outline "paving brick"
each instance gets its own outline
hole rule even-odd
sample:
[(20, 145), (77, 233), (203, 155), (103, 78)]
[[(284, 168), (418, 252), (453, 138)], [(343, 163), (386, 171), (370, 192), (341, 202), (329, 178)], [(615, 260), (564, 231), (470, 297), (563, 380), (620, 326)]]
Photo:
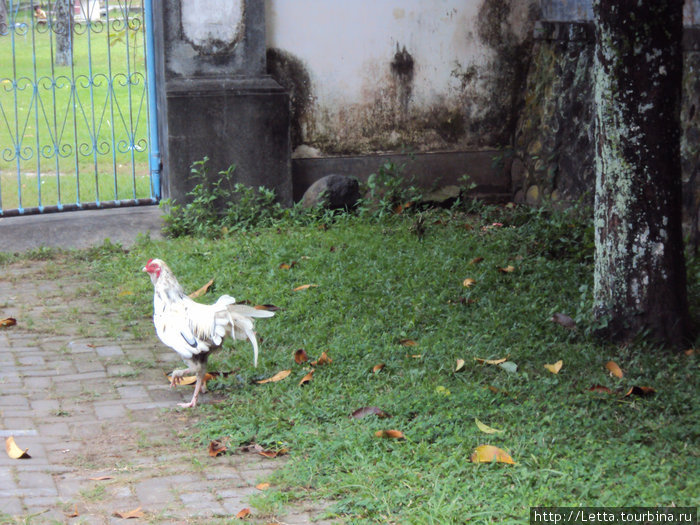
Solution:
[(122, 418), (126, 415), (127, 411), (125, 407), (122, 403), (113, 403), (113, 402), (109, 404), (97, 405), (94, 407), (97, 418), (102, 420), (103, 419)]
[(112, 345), (108, 346), (98, 346), (96, 349), (97, 354), (101, 357), (110, 357), (123, 356), (124, 353), (121, 347), (116, 345)]
[(2, 512), (11, 516), (15, 516), (21, 514), (23, 510), (22, 500), (18, 497), (0, 497), (0, 509), (2, 509)]

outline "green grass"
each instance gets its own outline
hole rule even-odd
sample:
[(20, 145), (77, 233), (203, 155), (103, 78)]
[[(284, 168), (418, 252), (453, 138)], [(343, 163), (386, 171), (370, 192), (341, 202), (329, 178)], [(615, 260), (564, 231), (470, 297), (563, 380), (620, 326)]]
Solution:
[[(431, 212), (423, 214), (424, 235), (416, 236), (415, 217), (392, 217), (377, 223), (365, 219), (341, 218), (327, 227), (286, 225), (210, 240), (188, 238), (159, 242), (144, 239), (127, 252), (111, 244), (76, 255), (91, 266), (89, 274), (104, 303), (121, 314), (125, 325), (151, 333), (152, 286), (140, 269), (150, 256), (166, 259), (188, 292), (214, 277), (216, 289), (203, 299), (212, 303), (223, 292), (253, 303), (273, 303), (281, 308), (275, 317), (256, 324), (262, 341), (260, 367), (253, 369), (251, 345), (238, 342), (236, 351), (221, 351), (212, 361), (213, 368), (236, 372), (208, 385), (228, 402), (197, 407), (202, 417), (194, 441), (204, 455), (209, 440), (227, 437), (231, 447), (253, 441), (272, 448), (289, 447), (289, 460), (272, 478), (273, 487), (253, 500), (258, 508), (273, 512), (296, 498), (329, 499), (329, 512), (351, 523), (524, 523), (530, 506), (575, 505), (601, 506), (654, 505), (698, 506), (700, 490), (698, 382), (698, 357), (673, 353), (640, 340), (620, 348), (592, 338), (595, 325), (590, 319), (592, 275), (590, 232), (560, 215), (490, 207), (477, 216)], [(507, 450), (518, 464), (473, 464), (468, 460), (476, 445), (491, 444)], [(298, 384), (310, 367), (293, 363), (292, 353), (302, 347), (314, 359), (324, 350), (334, 362), (317, 368), (309, 385)], [(699, 312), (700, 264), (692, 258), (689, 272), (694, 313)], [(389, 419), (348, 417), (355, 409), (374, 404), (393, 416)], [(518, 364), (517, 374), (475, 362), (473, 358), (506, 358)], [(555, 311), (570, 314), (579, 324), (572, 332), (548, 320)], [(291, 367), (293, 374), (282, 382), (260, 385), (253, 381)], [(622, 397), (631, 385), (655, 387), (657, 394), (649, 397)], [(612, 358), (627, 372), (621, 380), (609, 376), (603, 365)], [(406, 440), (377, 439), (373, 434), (380, 429), (400, 429)], [(505, 432), (488, 436), (477, 429), (474, 417)], [(612, 396), (586, 391), (597, 383), (616, 391)], [(546, 371), (544, 363), (565, 362), (558, 376)], [(466, 359), (465, 369), (454, 373), (456, 359)], [(295, 286), (312, 283), (318, 286), (294, 293)], [(402, 346), (400, 339), (415, 339), (416, 347)], [(477, 282), (467, 289), (461, 283), (468, 276)], [(511, 274), (497, 271), (508, 264), (516, 268)], [(370, 370), (379, 362), (387, 365), (377, 374)], [(297, 262), (291, 269), (281, 269), (279, 264)]]
[[(0, 52), (7, 60), (0, 76), (0, 206), (4, 209), (19, 207), (18, 187), (22, 191), (22, 207), (92, 201), (151, 197), (148, 173), (148, 121), (141, 21), (136, 18), (134, 29), (125, 33), (123, 23), (116, 21), (98, 31), (87, 31), (85, 25), (78, 25), (74, 38), (74, 67), (52, 66), (52, 50), (55, 40), (45, 26), (32, 30), (31, 25), (25, 35), (18, 29), (14, 34), (0, 37)], [(16, 22), (26, 21), (27, 14), (20, 12)], [(129, 146), (132, 133), (136, 145), (135, 149)], [(16, 148), (20, 149), (22, 158), (17, 159)], [(56, 178), (60, 172), (60, 188)], [(94, 82), (88, 82), (91, 74)]]

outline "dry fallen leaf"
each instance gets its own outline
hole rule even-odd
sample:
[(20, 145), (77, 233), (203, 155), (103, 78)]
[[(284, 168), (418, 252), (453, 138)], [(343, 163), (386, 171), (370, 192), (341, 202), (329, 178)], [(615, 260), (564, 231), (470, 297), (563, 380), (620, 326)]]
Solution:
[(515, 463), (509, 454), (497, 447), (489, 445), (480, 445), (475, 450), (469, 460), (474, 463), (490, 463), (494, 461), (510, 464), (515, 464)]
[(272, 377), (261, 380), (256, 381), (256, 383), (261, 384), (280, 381), (284, 379), (290, 375), (292, 370), (288, 369), (289, 370), (284, 370), (277, 373)]
[(690, 348), (686, 350), (685, 349), (684, 354), (687, 356), (691, 356), (695, 354), (695, 350), (694, 348)]
[(475, 360), (476, 361), (482, 364), (497, 365), (498, 365), (507, 361), (507, 358), (493, 359), (474, 358)]
[(138, 508), (128, 511), (115, 511), (113, 515), (120, 518), (125, 519), (131, 519), (140, 518), (145, 515), (139, 506)]
[(287, 270), (292, 268), (296, 265), (296, 261), (292, 261), (291, 263), (283, 263), (279, 265), (279, 269), (285, 269)]
[(193, 299), (197, 298), (207, 293), (207, 292), (214, 282), (214, 279), (211, 279), (203, 286), (194, 292), (188, 295), (192, 299)]
[(612, 394), (612, 390), (602, 385), (596, 384), (586, 390), (590, 392), (601, 393)]
[(380, 430), (375, 432), (375, 437), (381, 438), (394, 439), (404, 439), (405, 435), (401, 431), (397, 430)]
[(263, 304), (261, 305), (255, 305), (254, 308), (260, 310), (274, 311), (278, 311), (280, 308), (274, 305), (270, 304)]
[(299, 385), (304, 385), (310, 382), (313, 376), (314, 370), (315, 369), (312, 369), (300, 380)]
[(606, 369), (613, 375), (618, 378), (622, 378), (623, 377), (623, 373), (619, 366), (613, 361), (608, 361), (605, 366)]
[(354, 418), (359, 419), (369, 415), (375, 415), (380, 418), (387, 418), (391, 416), (379, 408), (375, 406), (366, 406), (358, 409), (352, 412), (351, 417)]
[(257, 484), (255, 488), (262, 491), (266, 490), (270, 487), (270, 483), (268, 482), (265, 482)]
[(243, 519), (247, 517), (247, 516), (251, 514), (251, 509), (249, 508), (243, 508), (236, 514), (235, 518), (238, 519)]
[(208, 447), (208, 455), (211, 457), (216, 457), (224, 453), (227, 449), (226, 445), (222, 441), (218, 440), (212, 440)]
[(457, 359), (456, 362), (455, 370), (453, 371), (457, 372), (461, 370), (464, 366), (465, 364), (465, 360), (463, 359)]
[(462, 283), (464, 287), (469, 287), (473, 286), (476, 282), (475, 279), (471, 278), (466, 278)]
[(639, 387), (640, 386), (632, 386), (627, 392), (624, 397), (627, 397), (632, 395), (643, 396), (647, 396), (656, 393), (655, 389), (652, 387), (643, 386)]
[(6, 440), (6, 443), (5, 443), (7, 455), (12, 459), (27, 459), (32, 457), (27, 453), (28, 448), (23, 450), (17, 445), (15, 441), (13, 436), (9, 436)]
[(265, 457), (270, 458), (275, 458), (279, 456), (285, 455), (288, 451), (288, 449), (286, 448), (282, 448), (278, 450), (262, 450), (258, 451), (259, 454)]
[(385, 364), (383, 363), (381, 363), (376, 365), (372, 368), (372, 372), (375, 373), (376, 373), (382, 370), (385, 366)]
[(325, 351), (323, 351), (320, 357), (315, 361), (311, 362), (311, 365), (316, 366), (321, 366), (332, 363), (332, 359), (329, 357)]
[(477, 264), (483, 261), (485, 259), (482, 257), (475, 257), (468, 263), (472, 265)]
[(91, 480), (96, 481), (101, 481), (113, 479), (113, 476), (109, 476), (105, 475), (106, 476), (91, 477), (87, 479)]
[[(194, 375), (190, 376), (183, 376), (179, 381), (174, 384), (177, 386), (192, 385), (196, 383), (197, 377)], [(203, 379), (204, 384), (215, 377), (212, 373), (206, 373)], [(172, 376), (165, 374), (169, 382), (172, 381)]]
[(79, 516), (80, 515), (79, 513), (77, 504), (75, 504), (74, 507), (73, 511), (71, 513), (67, 513), (66, 516), (68, 518), (74, 518)]
[(509, 265), (505, 267), (499, 267), (498, 270), (501, 273), (511, 273), (515, 271), (515, 267), (511, 265)]
[(544, 367), (549, 371), (554, 374), (558, 374), (558, 373), (562, 367), (564, 361), (560, 360), (553, 364), (544, 364)]
[(411, 339), (400, 339), (399, 342), (401, 345), (409, 347), (417, 346), (417, 342), (415, 340)]
[(11, 317), (10, 317), (0, 320), (0, 328), (4, 328), (16, 325), (17, 323), (16, 319)]
[(305, 362), (308, 361), (308, 356), (305, 350), (303, 349), (299, 349), (294, 352), (294, 359), (295, 363), (300, 364)]
[(560, 325), (568, 329), (574, 329), (576, 326), (576, 322), (569, 316), (565, 314), (559, 313), (554, 313), (549, 320)]
[(477, 418), (474, 419), (474, 420), (477, 427), (483, 432), (489, 434), (491, 434), (503, 432), (503, 430), (499, 430), (486, 425), (483, 423)]
[(293, 291), (299, 291), (307, 289), (312, 287), (316, 287), (319, 285), (313, 284), (303, 284), (305, 285), (301, 285), (293, 289)]

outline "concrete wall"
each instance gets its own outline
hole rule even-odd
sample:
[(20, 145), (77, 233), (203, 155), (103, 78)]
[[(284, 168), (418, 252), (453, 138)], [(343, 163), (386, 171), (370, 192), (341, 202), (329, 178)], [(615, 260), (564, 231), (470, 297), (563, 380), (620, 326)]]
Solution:
[(495, 147), (509, 142), (526, 72), (533, 24), (539, 12), (537, 0), (368, 0), (338, 1), (310, 0), (266, 0), (268, 70), (277, 81), (290, 91), (292, 99), (292, 145), (296, 157), (305, 157), (399, 151), (403, 148), (413, 151), (446, 151)]

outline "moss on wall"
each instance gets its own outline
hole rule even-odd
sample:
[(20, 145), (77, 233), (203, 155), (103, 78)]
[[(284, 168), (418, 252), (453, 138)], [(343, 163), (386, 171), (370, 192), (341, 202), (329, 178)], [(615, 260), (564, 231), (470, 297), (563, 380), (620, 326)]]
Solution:
[[(535, 30), (538, 37), (535, 41), (525, 87), (524, 106), (515, 130), (513, 163), (511, 172), (514, 197), (516, 201), (535, 204), (546, 198), (574, 201), (581, 199), (592, 205), (595, 186), (594, 155), (594, 107), (592, 70), (594, 54), (593, 26), (588, 23), (539, 22)], [(681, 115), (683, 135), (681, 146), (684, 190), (684, 229), (696, 247), (700, 242), (700, 190), (696, 184), (700, 176), (700, 76), (700, 49), (686, 45), (684, 60), (683, 102)], [(693, 39), (695, 32), (686, 28), (686, 44)]]

